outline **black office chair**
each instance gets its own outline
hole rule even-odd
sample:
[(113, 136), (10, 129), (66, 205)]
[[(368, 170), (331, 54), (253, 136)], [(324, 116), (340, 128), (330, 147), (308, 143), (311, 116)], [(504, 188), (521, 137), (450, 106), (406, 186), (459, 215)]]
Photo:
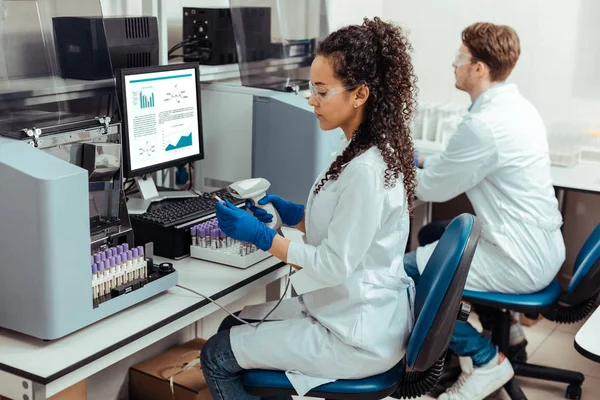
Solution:
[[(497, 345), (500, 351), (508, 355), (510, 324), (511, 320), (510, 311), (520, 312), (533, 319), (537, 318), (539, 314), (554, 322), (570, 324), (583, 320), (594, 310), (596, 300), (600, 291), (600, 225), (598, 225), (589, 237), (579, 252), (575, 262), (573, 276), (566, 290), (562, 290), (559, 283), (556, 279), (546, 288), (538, 293), (522, 295), (517, 295), (468, 291), (464, 291), (463, 300), (473, 303), (497, 309), (494, 318), (492, 334), (492, 342)], [(570, 384), (566, 392), (567, 399), (580, 399), (582, 394), (581, 386), (584, 380), (584, 375), (578, 372), (529, 364), (516, 360), (511, 360), (516, 376), (520, 376)], [(527, 399), (518, 383), (513, 379), (507, 383), (504, 387), (512, 400)]]
[[(447, 348), (457, 319), (465, 323), (469, 315), (469, 307), (461, 304), (461, 297), (474, 252), (480, 237), (481, 227), (479, 222), (473, 215), (463, 214), (452, 221), (436, 247), (416, 287), (415, 306), (415, 325), (409, 341), (405, 357), (394, 368), (380, 375), (354, 380), (340, 380), (317, 387), (304, 396), (331, 399), (375, 400), (391, 396), (397, 398), (411, 398), (426, 394), (436, 386), (442, 372)], [(297, 395), (283, 371), (250, 370), (243, 373), (243, 384), (248, 393), (261, 397), (280, 395)]]

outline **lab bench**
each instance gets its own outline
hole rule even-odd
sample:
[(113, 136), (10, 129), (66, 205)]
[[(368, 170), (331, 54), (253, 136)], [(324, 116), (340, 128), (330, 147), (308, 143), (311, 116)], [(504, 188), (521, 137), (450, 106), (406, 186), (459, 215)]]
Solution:
[[(179, 287), (174, 288), (58, 340), (48, 342), (6, 330), (0, 330), (0, 395), (15, 399), (41, 400), (51, 396), (107, 368), (178, 331), (214, 313), (219, 308), (207, 300)], [(273, 256), (246, 269), (240, 269), (191, 258), (187, 258), (173, 263), (179, 274), (179, 284), (210, 297), (225, 306), (286, 276), (290, 269)], [(156, 257), (155, 262), (172, 261)]]

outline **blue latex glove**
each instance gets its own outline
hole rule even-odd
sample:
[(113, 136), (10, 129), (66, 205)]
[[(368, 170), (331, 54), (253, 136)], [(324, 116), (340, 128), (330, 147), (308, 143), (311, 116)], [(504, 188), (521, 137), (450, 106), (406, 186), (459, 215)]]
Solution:
[(218, 220), (220, 229), (228, 236), (234, 239), (255, 244), (260, 249), (267, 252), (272, 246), (273, 240), (276, 234), (275, 230), (268, 228), (265, 224), (260, 222), (257, 218), (245, 211), (233, 205), (227, 200), (225, 200), (226, 204), (224, 205), (219, 202), (216, 203), (216, 216)]
[[(294, 226), (301, 222), (304, 215), (305, 205), (296, 204), (288, 201), (276, 195), (266, 194), (263, 198), (258, 201), (258, 205), (264, 205), (270, 202), (275, 207), (281, 218), (283, 224), (290, 226)], [(271, 223), (273, 216), (264, 210), (264, 209), (252, 206), (249, 201), (246, 201), (246, 206), (262, 223)]]

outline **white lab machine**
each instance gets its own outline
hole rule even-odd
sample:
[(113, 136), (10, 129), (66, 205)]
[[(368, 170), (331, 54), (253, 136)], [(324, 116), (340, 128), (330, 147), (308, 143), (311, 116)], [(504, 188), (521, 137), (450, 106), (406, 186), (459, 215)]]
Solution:
[[(70, 5), (54, 6), (48, 2), (6, 1), (3, 9), (5, 13), (0, 43), (11, 51), (10, 57), (0, 59), (0, 255), (0, 327), (46, 340), (60, 338), (175, 286), (179, 277), (173, 268), (155, 268), (149, 261), (148, 247), (136, 246), (124, 197), (121, 156), (121, 125), (115, 117), (115, 84), (113, 79), (90, 81), (63, 79), (58, 66), (51, 27), (53, 17), (77, 15), (83, 11), (101, 16), (100, 0), (81, 0)], [(109, 62), (107, 49), (98, 52), (99, 62)]]

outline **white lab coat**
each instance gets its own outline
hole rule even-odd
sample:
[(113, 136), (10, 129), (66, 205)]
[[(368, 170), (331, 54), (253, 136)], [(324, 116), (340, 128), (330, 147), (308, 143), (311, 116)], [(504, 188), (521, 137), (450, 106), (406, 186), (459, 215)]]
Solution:
[[(465, 192), (482, 224), (482, 235), (472, 263), (466, 286), (470, 290), (506, 293), (532, 293), (545, 288), (554, 278), (565, 259), (565, 245), (560, 229), (562, 221), (551, 180), (546, 130), (542, 120), (533, 105), (520, 94), (515, 84), (504, 83), (493, 86), (478, 96), (456, 132), (451, 138), (445, 151), (425, 158), (424, 168), (417, 171), (417, 197), (424, 201), (443, 202)], [(423, 270), (437, 243), (416, 249), (418, 269)]]
[[(277, 321), (265, 323), (256, 328), (245, 325), (233, 327), (231, 331), (231, 345), (237, 361), (245, 369), (268, 369), (284, 371), (300, 396), (319, 385), (339, 379), (359, 379), (387, 371), (402, 359), (413, 324), (412, 304), (414, 285), (404, 272), (403, 257), (409, 231), (409, 221), (406, 198), (401, 178), (394, 189), (384, 189), (385, 164), (378, 149), (374, 147), (350, 162), (337, 180), (328, 182), (317, 196), (310, 195), (307, 202), (305, 243), (291, 242), (288, 253), (288, 262), (304, 268), (291, 276), (292, 284), (300, 297), (283, 301), (279, 307), (268, 319)], [(273, 306), (275, 301), (261, 305), (246, 307), (240, 315), (244, 318), (261, 319)], [(324, 170), (315, 183), (324, 175)]]

